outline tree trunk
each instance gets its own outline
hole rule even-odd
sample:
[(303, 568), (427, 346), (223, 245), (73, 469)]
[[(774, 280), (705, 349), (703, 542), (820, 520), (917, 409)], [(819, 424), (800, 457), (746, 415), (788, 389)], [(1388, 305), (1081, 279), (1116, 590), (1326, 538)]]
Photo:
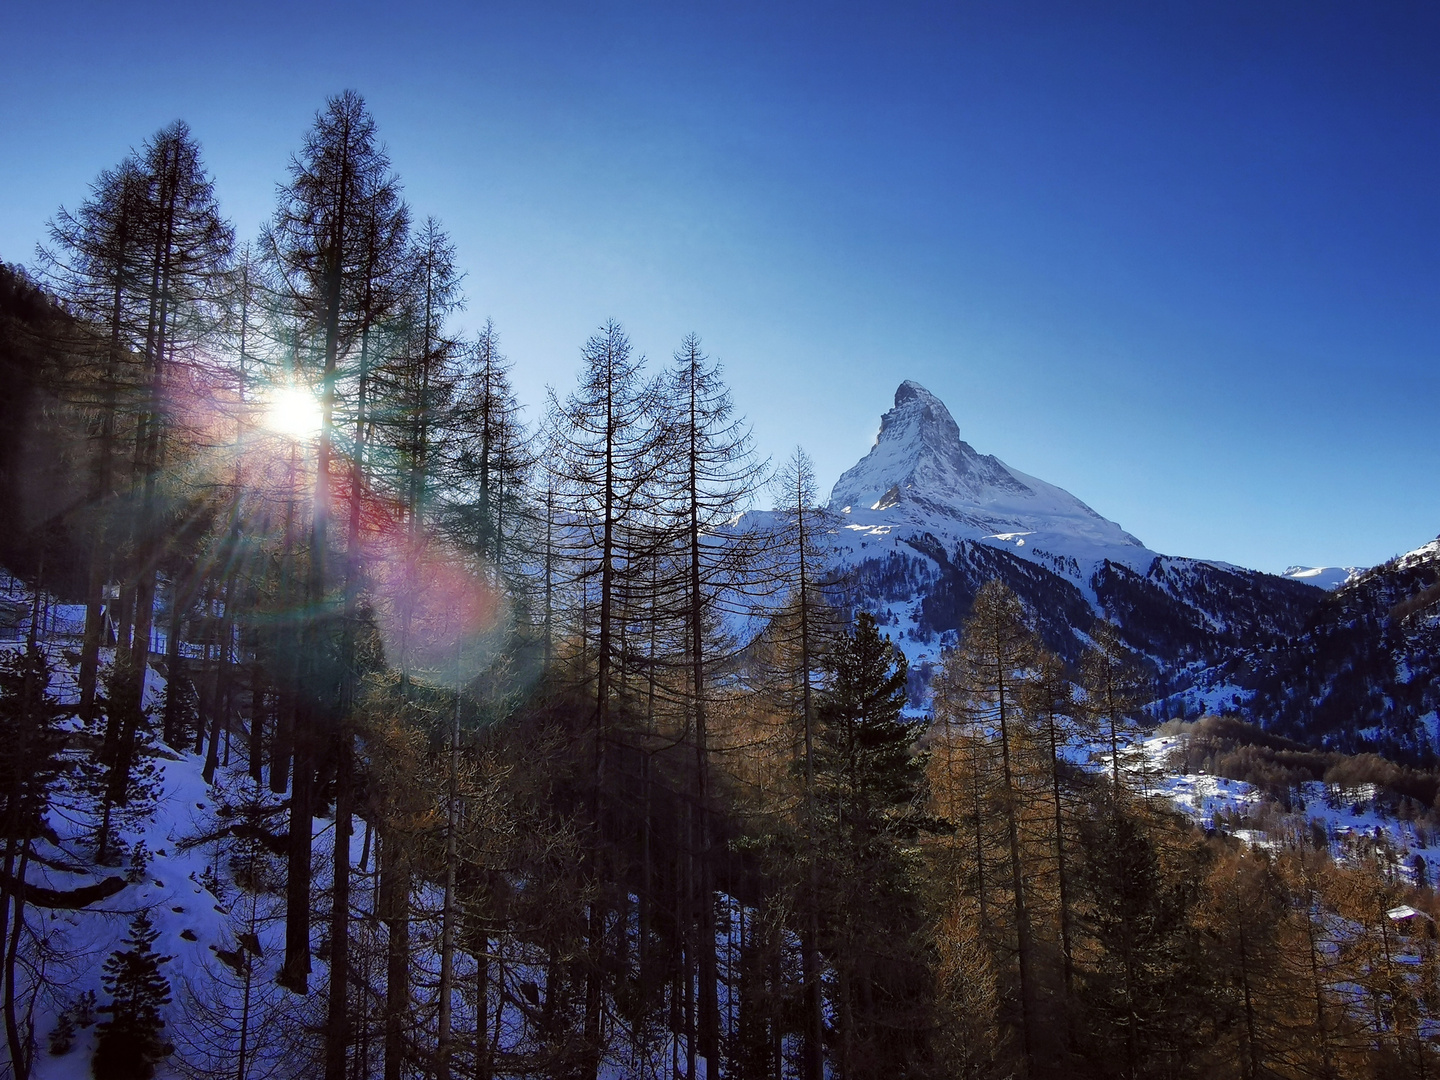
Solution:
[(405, 1059), (405, 1042), (409, 1021), (410, 1004), (409, 871), (405, 856), (394, 833), (382, 834), (380, 848), (381, 895), (383, 903), (383, 918), (388, 930), (384, 1030), (384, 1080), (400, 1080)]
[(7, 902), (13, 901), (14, 913), (10, 923), (8, 941), (4, 942), (3, 997), (4, 1019), (8, 1047), (15, 1080), (29, 1080), (32, 1062), (29, 1033), (20, 1030), (17, 1014), (18, 993), (15, 983), (15, 974), (21, 934), (24, 926), (24, 915), (26, 880), (31, 843), (26, 839), (21, 842), (20, 855), (14, 889)]
[(349, 1041), (349, 1014), (348, 993), (350, 978), (349, 945), (350, 921), (350, 852), (352, 832), (353, 774), (353, 748), (351, 736), (346, 728), (337, 736), (335, 745), (336, 797), (334, 828), (332, 905), (330, 920), (330, 961), (328, 1007), (325, 1031), (325, 1080), (346, 1080), (346, 1054)]
[[(1019, 793), (1015, 786), (1011, 760), (1009, 703), (1006, 696), (1008, 675), (1001, 664), (997, 664), (996, 676), (999, 710), (998, 716), (1001, 744), (1006, 814), (1017, 947), (1017, 960), (1021, 1006), (1021, 1030), (1026, 1076), (1034, 1071), (1034, 1031), (1036, 1008), (1032, 970), (1032, 944), (1019, 835)], [(1004, 656), (1004, 650), (997, 644), (997, 656)]]
[(458, 779), (460, 727), (460, 693), (458, 667), (459, 660), (457, 647), (457, 680), (449, 754), (446, 815), (445, 878), (443, 900), (437, 1033), (436, 1073), (438, 1080), (450, 1080), (453, 1049), (452, 1026), (452, 1000), (454, 985), (454, 950), (456, 913), (455, 908), (456, 874), (458, 858), (456, 839), (458, 824)]
[(310, 903), (314, 769), (312, 739), (313, 726), (305, 716), (312, 710), (308, 703), (303, 710), (298, 710), (293, 738), (293, 757), (287, 857), (285, 961), (279, 982), (288, 989), (302, 995), (308, 992), (308, 976), (311, 970), (310, 941)]

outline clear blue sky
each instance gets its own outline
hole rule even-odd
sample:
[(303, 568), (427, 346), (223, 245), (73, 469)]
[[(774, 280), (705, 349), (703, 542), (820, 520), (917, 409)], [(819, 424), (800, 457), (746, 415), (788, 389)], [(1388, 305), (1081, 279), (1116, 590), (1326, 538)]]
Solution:
[(1440, 4), (1219, 3), (679, 4), (76, 4), (10, 4), (0, 34), (0, 259), (27, 262), (57, 204), (76, 205), (94, 175), (167, 121), (184, 117), (202, 142), (223, 203), (244, 238), (268, 215), (287, 160), (326, 95), (351, 86), (366, 95), (417, 215), (435, 214), (452, 232), (468, 275), (469, 323), (495, 318), (527, 403), (573, 380), (580, 343), (604, 317), (618, 317), (651, 360), (663, 361), (692, 328), (722, 361), (767, 453), (805, 444), (827, 484), (866, 451), (898, 381), (913, 377), (944, 398), (973, 446), (1069, 489), (1156, 549), (1279, 570), (1289, 563), (1371, 563), (1435, 537), (1440, 516)]

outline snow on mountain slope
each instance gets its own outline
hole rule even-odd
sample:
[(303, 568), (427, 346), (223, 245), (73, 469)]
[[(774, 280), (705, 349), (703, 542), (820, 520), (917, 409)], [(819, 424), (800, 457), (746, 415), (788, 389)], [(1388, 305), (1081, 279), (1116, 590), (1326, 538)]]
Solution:
[(1280, 576), (1293, 580), (1300, 581), (1331, 592), (1355, 579), (1368, 568), (1351, 566), (1341, 567), (1336, 566), (1316, 567), (1295, 565), (1287, 568)]
[(1399, 569), (1408, 569), (1436, 562), (1440, 557), (1440, 537), (1430, 542), (1393, 560), (1393, 565)]
[(958, 540), (981, 540), (1054, 567), (1055, 559), (1076, 562), (1069, 576), (1086, 581), (1098, 563), (1106, 558), (1142, 570), (1156, 557), (1138, 539), (1099, 514), (1069, 492), (1007, 466), (993, 455), (981, 455), (960, 438), (959, 428), (943, 402), (917, 383), (906, 379), (897, 389), (893, 407), (883, 415), (876, 441), (868, 455), (841, 476), (832, 490), (828, 508), (843, 517), (852, 550), (873, 537), (931, 534), (949, 549)]

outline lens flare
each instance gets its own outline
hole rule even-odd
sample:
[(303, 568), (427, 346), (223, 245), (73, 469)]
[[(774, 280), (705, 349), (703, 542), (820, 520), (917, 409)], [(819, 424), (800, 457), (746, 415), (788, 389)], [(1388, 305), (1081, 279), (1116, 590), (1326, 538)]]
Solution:
[(322, 414), (320, 401), (307, 389), (292, 386), (275, 388), (268, 395), (263, 420), (265, 427), (277, 434), (297, 440), (312, 438), (319, 434), (322, 424)]

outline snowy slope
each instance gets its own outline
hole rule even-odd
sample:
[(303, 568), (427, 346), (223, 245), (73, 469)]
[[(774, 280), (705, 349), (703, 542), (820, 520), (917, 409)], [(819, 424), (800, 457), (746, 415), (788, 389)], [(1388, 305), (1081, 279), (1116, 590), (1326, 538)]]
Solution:
[(1335, 566), (1314, 567), (1295, 565), (1287, 568), (1281, 576), (1293, 580), (1300, 581), (1331, 592), (1355, 579), (1368, 568), (1348, 566), (1343, 567)]

